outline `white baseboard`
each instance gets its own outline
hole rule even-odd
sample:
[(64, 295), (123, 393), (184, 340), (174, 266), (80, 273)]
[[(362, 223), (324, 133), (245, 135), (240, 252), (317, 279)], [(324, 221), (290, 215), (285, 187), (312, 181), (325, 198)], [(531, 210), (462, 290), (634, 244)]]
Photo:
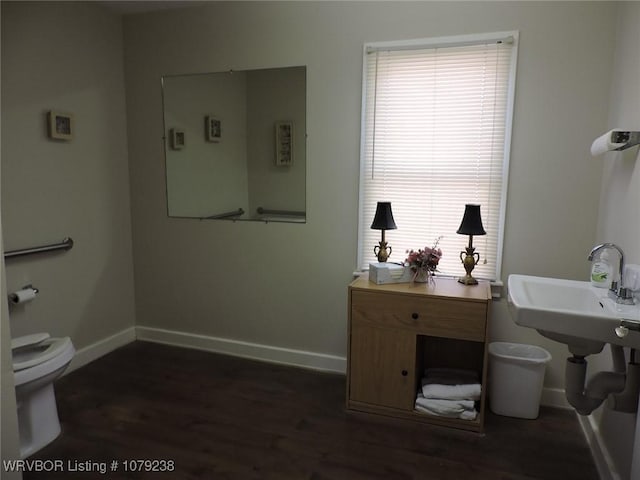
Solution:
[[(67, 373), (87, 364), (108, 353), (137, 339), (141, 340), (209, 351), (258, 360), (346, 374), (346, 358), (342, 357), (300, 350), (290, 349), (218, 337), (209, 336), (150, 327), (136, 326), (124, 330), (77, 351), (68, 369)], [(558, 408), (571, 409), (566, 399), (564, 390), (556, 388), (544, 388), (541, 397), (541, 405)]]
[(82, 348), (76, 351), (74, 357), (64, 374), (69, 373), (107, 354), (114, 350), (131, 342), (135, 341), (136, 337), (135, 327), (130, 327), (104, 339)]
[(567, 409), (571, 409), (573, 408), (566, 399), (565, 390), (557, 388), (543, 388), (541, 399), (541, 405), (546, 406), (557, 408)]
[(229, 355), (276, 363), (345, 374), (346, 370), (346, 358), (342, 357), (306, 351), (271, 346), (230, 339), (148, 327), (136, 326), (136, 339), (147, 341), (203, 350)]
[(596, 422), (592, 415), (584, 416), (576, 414), (583, 431), (588, 444), (590, 448), (599, 474), (600, 480), (622, 480), (615, 467), (612, 459), (607, 449)]
[[(601, 480), (622, 480), (622, 477), (618, 474), (613, 461), (607, 449), (606, 444), (600, 433), (598, 426), (592, 415), (587, 416), (579, 415), (575, 413), (589, 447), (592, 453), (599, 476)], [(573, 409), (566, 399), (565, 393), (564, 389), (544, 388), (542, 394), (541, 405), (559, 408)]]
[[(229, 355), (276, 363), (345, 374), (346, 370), (346, 358), (342, 357), (306, 351), (277, 347), (229, 339), (141, 326), (136, 326), (124, 330), (77, 351), (65, 374), (75, 370), (118, 348), (138, 339), (139, 340), (209, 351)], [(601, 480), (622, 480), (615, 470), (614, 465), (592, 416), (577, 416), (593, 455)], [(566, 399), (564, 390), (556, 388), (543, 388), (540, 405), (568, 409), (572, 408)]]
[[(143, 326), (137, 326), (128, 328), (77, 351), (66, 372), (70, 372), (85, 365), (118, 348), (136, 340), (147, 341), (203, 350), (258, 360), (338, 373), (346, 374), (346, 358), (342, 357), (300, 350), (290, 349), (218, 337), (209, 336)], [(551, 388), (544, 388), (541, 397), (541, 405), (560, 408), (570, 409), (563, 389)]]
[[(585, 416), (575, 413), (593, 457), (599, 476), (600, 480), (622, 480), (615, 467), (595, 420), (592, 415)], [(544, 388), (542, 394), (541, 405), (559, 408), (569, 409), (573, 409), (566, 399), (565, 393), (564, 389), (560, 389)]]

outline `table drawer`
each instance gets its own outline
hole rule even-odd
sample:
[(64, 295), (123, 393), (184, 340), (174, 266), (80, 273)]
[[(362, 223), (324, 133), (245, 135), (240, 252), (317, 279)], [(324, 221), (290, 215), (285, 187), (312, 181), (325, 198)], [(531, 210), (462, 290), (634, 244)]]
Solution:
[(487, 307), (486, 302), (467, 301), (463, 300), (432, 297), (424, 297), (352, 290), (351, 303), (351, 309), (352, 321), (391, 328), (399, 328), (411, 330), (418, 334), (478, 341), (485, 341), (485, 335)]

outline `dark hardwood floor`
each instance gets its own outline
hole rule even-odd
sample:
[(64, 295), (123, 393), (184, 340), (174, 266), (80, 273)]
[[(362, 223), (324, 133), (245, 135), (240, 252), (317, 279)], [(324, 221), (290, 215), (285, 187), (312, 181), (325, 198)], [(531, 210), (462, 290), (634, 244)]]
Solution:
[[(25, 479), (192, 479), (330, 479), (529, 480), (598, 480), (598, 475), (588, 448), (573, 411), (542, 408), (539, 419), (532, 421), (487, 414), (485, 434), (481, 434), (345, 411), (345, 377), (151, 343), (134, 342), (60, 379), (55, 386), (63, 435), (30, 459), (64, 460), (64, 472), (25, 473)], [(160, 459), (174, 461), (174, 472), (123, 472), (125, 459)], [(68, 472), (68, 464), (85, 468), (87, 462), (107, 462), (108, 472)], [(110, 472), (112, 460), (118, 460), (118, 471)]]

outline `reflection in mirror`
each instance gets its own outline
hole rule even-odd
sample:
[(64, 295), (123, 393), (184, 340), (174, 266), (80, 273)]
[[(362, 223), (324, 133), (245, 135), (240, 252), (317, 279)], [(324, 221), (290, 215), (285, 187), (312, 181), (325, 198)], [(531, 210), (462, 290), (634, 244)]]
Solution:
[(168, 216), (210, 219), (249, 220), (304, 223), (306, 219), (306, 66), (215, 73), (163, 76), (162, 81), (163, 95)]

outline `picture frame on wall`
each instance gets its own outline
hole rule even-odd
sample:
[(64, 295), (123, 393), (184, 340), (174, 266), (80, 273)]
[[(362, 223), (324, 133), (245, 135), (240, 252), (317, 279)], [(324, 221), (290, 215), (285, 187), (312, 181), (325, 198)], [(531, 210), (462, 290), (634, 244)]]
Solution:
[(73, 139), (74, 131), (74, 119), (72, 114), (52, 110), (47, 112), (48, 135), (50, 139), (69, 141)]
[(221, 121), (216, 117), (211, 115), (205, 116), (205, 135), (206, 141), (215, 143), (219, 143), (221, 140)]
[(293, 122), (287, 121), (276, 122), (275, 127), (275, 137), (276, 153), (275, 162), (276, 166), (290, 166), (293, 162)]
[(186, 146), (186, 142), (185, 133), (182, 129), (172, 128), (170, 131), (170, 142), (172, 150), (181, 150)]

